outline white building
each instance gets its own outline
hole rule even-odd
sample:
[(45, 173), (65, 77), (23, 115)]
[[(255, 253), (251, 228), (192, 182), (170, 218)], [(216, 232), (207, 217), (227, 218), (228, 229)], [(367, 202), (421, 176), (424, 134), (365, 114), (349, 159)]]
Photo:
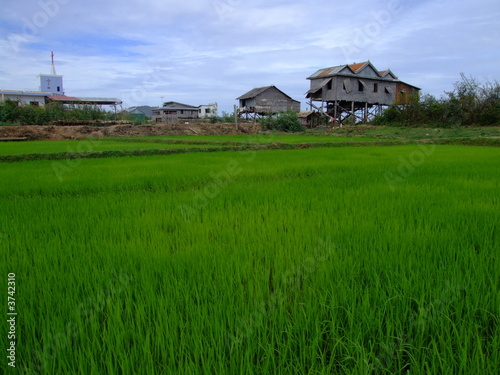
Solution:
[(207, 105), (201, 105), (197, 108), (199, 108), (199, 118), (206, 118), (214, 116), (218, 116), (218, 104), (216, 103), (211, 103)]
[(22, 105), (32, 105), (41, 106), (45, 105), (47, 101), (47, 97), (53, 94), (49, 92), (35, 91), (10, 90), (0, 90), (0, 101), (10, 100), (17, 101)]
[(60, 95), (64, 95), (63, 84), (63, 75), (57, 75), (55, 70), (54, 57), (54, 53), (52, 52), (51, 58), (52, 56), (51, 74), (38, 74), (40, 81), (39, 91), (44, 92), (48, 92), (54, 94)]

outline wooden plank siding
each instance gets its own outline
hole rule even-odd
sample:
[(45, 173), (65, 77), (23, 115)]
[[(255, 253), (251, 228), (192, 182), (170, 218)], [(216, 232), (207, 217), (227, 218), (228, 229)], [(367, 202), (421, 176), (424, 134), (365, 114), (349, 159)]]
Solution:
[[(310, 88), (306, 95), (309, 100), (310, 107), (328, 114), (340, 122), (348, 120), (354, 123), (358, 121), (367, 121), (371, 114), (370, 109), (375, 106), (379, 114), (383, 107), (395, 104), (404, 104), (408, 102), (410, 94), (419, 92), (419, 88), (403, 82), (389, 69), (384, 71), (379, 71), (368, 61), (363, 63), (336, 66), (319, 70), (309, 77), (310, 83)], [(316, 105), (312, 102), (321, 103)]]
[(300, 112), (300, 102), (293, 99), (274, 86), (265, 86), (267, 87), (256, 88), (243, 95), (238, 98), (239, 102), (239, 113), (246, 113), (271, 114), (274, 113), (285, 112), (291, 110), (296, 112)]

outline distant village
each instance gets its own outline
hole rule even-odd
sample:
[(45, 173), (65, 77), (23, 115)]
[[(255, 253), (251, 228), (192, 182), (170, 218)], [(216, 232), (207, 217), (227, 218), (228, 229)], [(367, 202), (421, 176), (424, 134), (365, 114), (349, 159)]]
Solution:
[[(402, 81), (389, 69), (381, 71), (377, 70), (370, 61), (340, 65), (318, 70), (307, 78), (310, 82), (310, 89), (305, 93), (308, 109), (301, 111), (301, 104), (274, 85), (254, 88), (237, 98), (238, 104), (235, 108), (236, 117), (249, 121), (255, 121), (259, 118), (287, 111), (297, 112), (299, 119), (304, 125), (313, 126), (318, 123), (319, 118), (329, 117), (331, 122), (346, 123), (365, 122), (382, 111), (387, 105), (407, 103), (411, 95), (419, 92), (420, 88)], [(1, 101), (10, 99), (18, 102), (22, 105), (31, 105), (42, 106), (49, 103), (59, 103), (65, 105), (113, 106), (116, 112), (117, 106), (122, 106), (122, 101), (116, 98), (96, 97), (74, 97), (65, 94), (62, 75), (56, 74), (53, 52), (52, 54), (51, 74), (38, 74), (39, 91), (0, 90)], [(173, 101), (163, 102), (162, 107), (136, 106), (127, 109), (131, 116), (142, 119), (150, 119), (157, 123), (170, 123), (178, 121), (190, 121), (218, 116), (218, 104), (214, 103), (194, 106)]]

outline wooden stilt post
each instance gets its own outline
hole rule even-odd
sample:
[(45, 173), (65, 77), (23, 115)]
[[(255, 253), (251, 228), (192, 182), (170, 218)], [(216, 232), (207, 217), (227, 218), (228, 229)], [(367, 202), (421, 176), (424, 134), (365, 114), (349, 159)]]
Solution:
[(352, 124), (353, 126), (355, 123), (355, 115), (354, 113), (355, 103), (356, 102), (352, 101), (351, 108)]
[(335, 100), (334, 109), (334, 121), (337, 122), (337, 100)]
[(365, 105), (364, 114), (364, 120), (362, 121), (367, 122), (368, 118), (368, 104), (366, 101)]

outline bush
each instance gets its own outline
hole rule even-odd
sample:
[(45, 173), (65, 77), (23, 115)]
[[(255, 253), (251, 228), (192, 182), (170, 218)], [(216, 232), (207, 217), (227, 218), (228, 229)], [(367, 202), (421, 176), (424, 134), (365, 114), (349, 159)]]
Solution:
[(209, 117), (208, 116), (209, 122), (210, 123), (214, 124), (217, 123), (234, 123), (234, 112), (232, 113), (228, 113), (224, 111), (222, 112), (222, 116), (217, 116), (213, 115)]
[(412, 96), (406, 105), (392, 105), (380, 115), (371, 122), (376, 125), (417, 126), (448, 127), (467, 125), (500, 125), (500, 86), (499, 82), (480, 84), (472, 78), (468, 78), (462, 73), (462, 80), (454, 84), (454, 90), (445, 94), (440, 100), (431, 95)]
[(275, 116), (271, 116), (260, 119), (259, 122), (264, 130), (276, 130), (286, 132), (300, 132), (305, 131), (305, 127), (299, 121), (297, 113), (293, 111), (289, 111), (287, 112), (283, 112)]
[(19, 123), (23, 125), (47, 125), (56, 120), (69, 121), (115, 120), (122, 119), (127, 120), (131, 120), (131, 116), (126, 112), (117, 114), (103, 110), (98, 107), (87, 106), (75, 107), (70, 107), (62, 105), (58, 103), (51, 103), (44, 106), (19, 105), (18, 101), (6, 100), (0, 103), (0, 124), (12, 124)]
[(4, 124), (5, 123), (14, 123), (18, 121), (19, 115), (19, 105), (17, 101), (15, 101), (7, 99), (6, 101), (0, 102), (0, 123)]

